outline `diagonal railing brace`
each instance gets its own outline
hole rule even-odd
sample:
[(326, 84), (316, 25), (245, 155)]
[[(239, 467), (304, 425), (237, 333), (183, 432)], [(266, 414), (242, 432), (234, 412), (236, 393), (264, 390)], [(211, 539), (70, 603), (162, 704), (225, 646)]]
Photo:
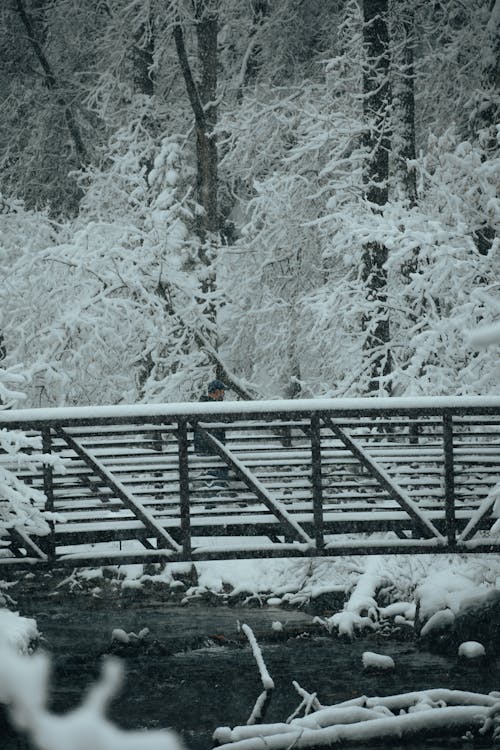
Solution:
[(374, 461), (364, 449), (328, 417), (324, 416), (323, 421), (368, 471), (417, 524), (425, 538), (436, 538), (444, 544), (446, 540), (438, 530), (402, 488), (397, 485), (390, 477), (385, 470)]
[(285, 509), (279, 501), (274, 498), (260, 481), (225, 445), (215, 438), (198, 423), (197, 428), (205, 441), (212, 446), (214, 450), (235, 472), (263, 503), (276, 517), (280, 522), (286, 534), (290, 535), (293, 539), (313, 546), (313, 540)]
[(467, 524), (458, 537), (458, 542), (462, 542), (469, 541), (476, 533), (480, 528), (483, 521), (488, 515), (500, 496), (500, 491), (495, 487), (483, 500), (480, 505), (469, 520)]
[(78, 456), (97, 474), (132, 513), (140, 520), (151, 535), (162, 541), (168, 548), (177, 552), (181, 551), (181, 547), (157, 521), (154, 517), (125, 487), (122, 483), (115, 479), (111, 473), (106, 468), (89, 450), (84, 447), (62, 428), (57, 426), (55, 429), (57, 433)]
[(24, 529), (18, 526), (15, 526), (8, 529), (9, 534), (15, 543), (19, 544), (25, 548), (27, 553), (28, 552), (34, 553), (41, 561), (46, 562), (48, 558), (47, 554), (35, 543)]

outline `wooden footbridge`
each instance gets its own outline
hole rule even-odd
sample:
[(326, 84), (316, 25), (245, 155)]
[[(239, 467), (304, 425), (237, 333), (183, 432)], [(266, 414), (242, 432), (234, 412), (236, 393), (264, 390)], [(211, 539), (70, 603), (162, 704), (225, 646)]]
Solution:
[[(32, 462), (23, 468), (10, 453), (0, 454), (0, 467), (14, 472), (20, 481), (44, 493), (32, 505), (49, 512), (49, 531), (37, 537), (28, 516), (22, 524), (17, 520), (0, 533), (0, 569), (31, 566), (77, 567), (131, 563), (264, 557), (500, 551), (500, 397), (316, 400), (147, 405), (5, 411), (0, 413), (0, 429), (17, 430), (40, 437), (40, 452), (58, 457), (58, 467), (38, 461), (30, 448)], [(194, 451), (193, 434), (196, 424), (213, 447), (213, 455), (199, 455)], [(211, 430), (225, 429), (225, 444), (211, 436)], [(228, 480), (213, 477), (212, 472), (227, 466)]]

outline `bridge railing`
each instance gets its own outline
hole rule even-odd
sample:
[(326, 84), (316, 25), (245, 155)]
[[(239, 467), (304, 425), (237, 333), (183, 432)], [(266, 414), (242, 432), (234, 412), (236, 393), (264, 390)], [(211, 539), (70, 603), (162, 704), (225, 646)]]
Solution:
[[(20, 468), (9, 454), (0, 455), (0, 465), (13, 471), (21, 482), (43, 491), (45, 509), (51, 512), (51, 534), (38, 538), (18, 523), (7, 524), (0, 548), (0, 565), (53, 564), (71, 566), (91, 564), (242, 557), (462, 551), (494, 551), (500, 549), (496, 528), (496, 502), (500, 494), (500, 397), (473, 397), (469, 398), (373, 399), (207, 403), (22, 410), (0, 412), (0, 429), (19, 429), (41, 438), (43, 453), (56, 455), (66, 470), (56, 472), (48, 463)], [(205, 452), (197, 453), (196, 431), (205, 446)]]

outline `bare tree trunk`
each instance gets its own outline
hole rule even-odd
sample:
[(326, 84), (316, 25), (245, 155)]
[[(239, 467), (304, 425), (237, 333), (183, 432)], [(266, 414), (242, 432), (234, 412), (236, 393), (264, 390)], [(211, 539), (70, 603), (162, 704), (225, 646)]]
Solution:
[[(417, 201), (416, 170), (408, 164), (416, 158), (415, 115), (414, 25), (415, 13), (413, 4), (407, 3), (402, 5), (396, 0), (392, 0), (391, 8), (392, 90), (393, 117), (392, 124), (393, 140), (392, 144), (393, 168), (396, 190), (396, 198), (400, 199), (410, 208), (416, 207)], [(410, 256), (401, 266), (401, 278), (407, 286), (418, 267), (419, 248), (413, 248)], [(413, 299), (404, 294), (408, 320), (414, 325), (421, 312), (413, 309)]]
[[(473, 135), (477, 135), (477, 131), (483, 130), (482, 144), (487, 155), (497, 153), (498, 146), (497, 135), (497, 127), (500, 117), (500, 0), (491, 0), (490, 7), (490, 15), (487, 28), (489, 45), (482, 57), (483, 61), (482, 77), (483, 81), (482, 101), (473, 124)], [(486, 255), (491, 248), (497, 234), (495, 229), (486, 218), (484, 224), (476, 230), (474, 239), (480, 253)]]
[(142, 26), (136, 35), (136, 41), (133, 47), (134, 75), (134, 83), (137, 91), (148, 96), (154, 95), (154, 80), (152, 75), (154, 48), (154, 38), (151, 31)]
[(182, 28), (178, 23), (174, 28), (174, 37), (179, 61), (184, 78), (189, 99), (194, 113), (197, 145), (197, 199), (204, 210), (199, 225), (199, 234), (202, 241), (206, 239), (207, 233), (217, 233), (219, 228), (218, 203), (217, 199), (218, 189), (218, 160), (216, 136), (213, 131), (217, 121), (216, 95), (217, 81), (217, 40), (218, 20), (215, 11), (208, 9), (204, 2), (197, 2), (197, 25), (198, 55), (201, 72), (201, 80), (199, 86), (196, 85), (188, 60)]
[(201, 79), (199, 87), (199, 93), (205, 116), (203, 128), (197, 128), (198, 177), (197, 182), (197, 190), (200, 202), (204, 209), (204, 214), (202, 218), (202, 234), (216, 234), (219, 230), (218, 201), (218, 164), (217, 141), (214, 129), (217, 123), (217, 108), (216, 104), (217, 90), (217, 49), (218, 19), (216, 14), (212, 11), (206, 11), (203, 3), (199, 3), (200, 7), (200, 18), (197, 24), (198, 55), (200, 63)]
[(417, 201), (416, 170), (408, 166), (408, 162), (414, 160), (416, 156), (415, 137), (415, 94), (414, 87), (415, 81), (414, 58), (414, 8), (409, 6), (398, 11), (397, 3), (393, 3), (394, 14), (403, 13), (403, 18), (394, 18), (392, 27), (394, 31), (392, 41), (393, 54), (392, 67), (392, 100), (394, 116), (393, 123), (393, 132), (396, 136), (392, 144), (392, 152), (395, 162), (396, 181), (402, 190), (402, 196), (410, 208), (415, 206)]
[[(220, 223), (218, 209), (218, 156), (216, 135), (214, 131), (217, 121), (216, 97), (217, 93), (217, 48), (218, 24), (217, 3), (213, 0), (198, 0), (194, 3), (200, 76), (199, 86), (195, 82), (187, 55), (182, 27), (178, 22), (173, 31), (178, 57), (195, 121), (197, 160), (197, 197), (203, 211), (198, 223), (198, 233), (200, 240), (199, 257), (202, 264), (208, 268), (208, 272), (204, 273), (201, 282), (201, 302), (204, 306), (204, 313), (209, 324), (201, 337), (209, 341), (215, 353), (218, 349), (216, 320), (217, 312), (214, 302), (205, 300), (212, 297), (216, 289), (216, 279), (212, 264), (219, 238)], [(217, 359), (216, 376), (222, 378), (224, 368)]]
[[(375, 212), (386, 204), (388, 199), (389, 153), (390, 144), (389, 131), (389, 39), (387, 22), (388, 0), (364, 0), (363, 7), (364, 20), (363, 37), (365, 52), (365, 61), (363, 73), (363, 104), (365, 124), (364, 143), (367, 155), (364, 174), (365, 196)], [(381, 389), (379, 378), (386, 376), (391, 372), (390, 335), (387, 305), (387, 279), (385, 265), (387, 258), (387, 248), (381, 242), (369, 242), (364, 247), (362, 266), (362, 277), (367, 286), (367, 299), (370, 304), (370, 311), (365, 317), (363, 323), (366, 332), (365, 349), (368, 357), (372, 360), (368, 390), (372, 392)], [(384, 386), (386, 393), (390, 390), (386, 382)]]
[(29, 40), (43, 70), (46, 87), (55, 91), (58, 104), (62, 106), (67, 127), (72, 138), (78, 162), (80, 167), (84, 166), (87, 161), (87, 155), (77, 122), (72, 109), (66, 102), (61, 92), (57, 79), (45, 54), (43, 49), (36, 36), (31, 19), (23, 4), (23, 0), (16, 0), (17, 8), (19, 16), (25, 28)]

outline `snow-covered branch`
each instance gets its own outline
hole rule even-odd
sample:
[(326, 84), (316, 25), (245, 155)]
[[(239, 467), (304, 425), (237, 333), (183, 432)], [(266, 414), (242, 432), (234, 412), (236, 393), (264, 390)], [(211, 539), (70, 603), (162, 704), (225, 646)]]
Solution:
[(111, 700), (115, 697), (123, 682), (123, 669), (119, 661), (109, 658), (104, 663), (100, 680), (93, 685), (79, 707), (63, 715), (52, 713), (47, 707), (49, 684), (50, 661), (47, 655), (38, 653), (33, 656), (22, 656), (9, 649), (3, 648), (0, 654), (0, 701), (6, 705), (12, 723), (19, 730), (27, 734), (36, 750), (135, 750), (182, 750), (182, 744), (175, 734), (166, 730), (123, 731), (105, 717), (105, 712)]
[(269, 673), (265, 664), (261, 650), (253, 632), (247, 624), (243, 624), (241, 628), (248, 640), (258, 667), (259, 672), (264, 690), (259, 696), (255, 704), (247, 723), (248, 725), (252, 725), (261, 722), (272, 695), (274, 688), (274, 682)]

